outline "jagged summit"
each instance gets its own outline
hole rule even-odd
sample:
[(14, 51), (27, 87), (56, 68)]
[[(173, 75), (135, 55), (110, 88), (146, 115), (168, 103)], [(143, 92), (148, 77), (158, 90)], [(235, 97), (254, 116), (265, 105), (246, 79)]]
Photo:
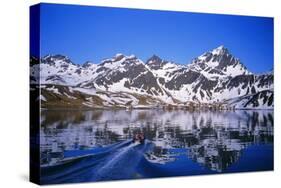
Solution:
[(120, 59), (124, 58), (129, 59), (135, 58), (137, 57), (133, 54), (129, 55), (121, 54), (123, 53), (118, 53), (112, 58), (115, 59)]
[(154, 55), (147, 60), (146, 63), (150, 68), (154, 70), (158, 70), (162, 68), (169, 63), (171, 64), (175, 64), (174, 63), (166, 60), (164, 60), (158, 56), (154, 54)]
[(215, 49), (220, 49), (218, 50), (222, 49), (226, 49), (224, 45), (221, 45), (219, 46)]
[(83, 68), (87, 68), (92, 66), (95, 65), (92, 61), (87, 61), (83, 64), (82, 65)]
[(126, 58), (126, 56), (120, 53), (117, 54), (113, 57), (114, 61), (113, 59), (114, 62), (122, 60), (124, 58)]
[(101, 63), (101, 64), (106, 63), (118, 62), (123, 61), (132, 60), (136, 60), (137, 58), (136, 56), (132, 54), (128, 56), (121, 53), (117, 53), (117, 54), (112, 57), (113, 58), (107, 58), (102, 60)]
[(161, 63), (163, 60), (158, 56), (154, 54), (147, 60), (147, 62), (145, 63), (150, 64), (157, 63)]
[(44, 63), (50, 64), (59, 63), (73, 64), (74, 66), (74, 64), (68, 56), (65, 56), (60, 54), (50, 55), (51, 54), (47, 55), (42, 58), (41, 57), (41, 62)]
[(207, 59), (211, 57), (212, 56), (232, 56), (229, 51), (228, 48), (227, 48), (223, 45), (221, 45), (209, 51), (204, 53), (197, 58), (194, 59), (200, 59), (202, 60), (207, 58)]
[(211, 53), (215, 55), (215, 54), (218, 55), (229, 54), (229, 50), (223, 45), (220, 45), (220, 46), (212, 50)]
[(225, 46), (222, 45), (205, 53), (198, 57), (193, 60), (190, 66), (193, 70), (194, 69), (206, 72), (208, 74), (216, 76), (234, 76), (239, 75), (250, 74), (250, 73), (247, 69), (241, 62), (238, 58), (234, 57), (230, 52)]

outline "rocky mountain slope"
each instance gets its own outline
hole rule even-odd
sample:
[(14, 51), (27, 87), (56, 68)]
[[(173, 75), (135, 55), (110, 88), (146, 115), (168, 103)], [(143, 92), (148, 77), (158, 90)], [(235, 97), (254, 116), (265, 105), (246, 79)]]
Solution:
[(124, 107), (131, 108), (168, 106), (183, 107), (196, 107), (200, 106), (209, 107), (215, 106), (221, 108), (273, 108), (273, 72), (269, 72), (262, 74), (255, 74), (250, 72), (241, 62), (241, 61), (232, 55), (227, 48), (222, 46), (205, 53), (200, 56), (187, 65), (181, 65), (168, 61), (162, 59), (155, 54), (145, 62), (133, 55), (129, 56), (118, 54), (111, 58), (105, 59), (99, 64), (88, 62), (82, 65), (73, 63), (68, 57), (60, 55), (50, 55), (43, 57), (40, 61), (31, 58), (30, 76), (31, 84), (40, 84), (41, 94), (38, 100), (41, 100), (43, 107), (75, 107), (84, 108)]

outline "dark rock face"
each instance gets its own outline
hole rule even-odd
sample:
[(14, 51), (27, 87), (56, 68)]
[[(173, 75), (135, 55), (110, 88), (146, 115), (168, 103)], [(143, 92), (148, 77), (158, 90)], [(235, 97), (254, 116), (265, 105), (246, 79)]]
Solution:
[(83, 68), (87, 68), (93, 65), (93, 63), (89, 61), (85, 62), (82, 66)]
[(209, 92), (215, 88), (216, 85), (217, 87), (218, 81), (210, 80), (209, 81), (206, 77), (202, 76), (202, 77), (196, 86), (193, 91), (196, 92), (197, 92), (198, 88), (201, 88), (201, 90), (207, 91)]
[(101, 73), (100, 72), (108, 70), (108, 68), (104, 67), (99, 67), (96, 71), (97, 73)]
[(158, 82), (162, 85), (166, 84), (165, 83), (165, 79), (160, 77), (159, 79), (158, 77)]
[(235, 77), (230, 79), (227, 85), (227, 89), (231, 89), (235, 87), (239, 87), (237, 86), (242, 85), (242, 89), (244, 89), (248, 86), (251, 86), (254, 82), (254, 77), (255, 79), (254, 75), (239, 75)]
[(155, 55), (152, 56), (152, 57), (148, 59), (146, 63), (149, 67), (150, 69), (155, 70), (161, 69), (164, 65), (168, 63), (168, 61), (163, 60), (159, 57)]
[(217, 69), (210, 69), (209, 73), (211, 74), (215, 74), (224, 75), (226, 74), (221, 71)]
[(263, 87), (268, 86), (268, 87), (272, 85), (274, 80), (274, 77), (272, 72), (271, 74), (267, 74), (256, 76), (256, 81), (257, 79), (258, 85), (256, 86), (260, 87)]
[(144, 89), (149, 94), (153, 95), (157, 95), (161, 94), (162, 95), (164, 94), (161, 88), (158, 84), (156, 79), (152, 73), (150, 72), (146, 73), (148, 74), (144, 74), (142, 75), (137, 77), (137, 79), (135, 79), (131, 85), (132, 87), (141, 88), (139, 89)]
[(190, 70), (189, 70), (178, 76), (173, 77), (170, 81), (165, 84), (166, 88), (170, 89), (171, 90), (178, 90), (185, 84), (191, 84), (197, 80), (201, 75), (200, 73)]
[(225, 67), (237, 64), (238, 62), (238, 60), (234, 59), (234, 57), (227, 52), (229, 51), (226, 51), (220, 55), (215, 55), (214, 54), (213, 61), (218, 61), (219, 63), (219, 65), (215, 68), (224, 70), (225, 68)]
[(54, 82), (59, 82), (66, 83), (64, 80), (64, 79), (57, 75), (50, 75), (52, 76), (48, 76), (46, 79), (47, 81), (50, 80)]
[[(250, 107), (248, 106), (254, 107), (265, 106), (269, 106), (273, 105), (273, 92), (271, 91), (265, 90), (263, 91), (256, 93), (258, 94), (253, 95), (251, 99), (243, 106), (246, 107)], [(261, 98), (261, 103), (260, 101)]]
[(81, 68), (77, 68), (79, 69), (76, 69), (75, 73), (80, 74), (81, 74), (82, 71)]

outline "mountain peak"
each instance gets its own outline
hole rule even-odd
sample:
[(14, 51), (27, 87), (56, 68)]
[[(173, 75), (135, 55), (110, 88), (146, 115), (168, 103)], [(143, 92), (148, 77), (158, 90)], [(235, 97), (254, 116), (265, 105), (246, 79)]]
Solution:
[(61, 62), (65, 63), (74, 64), (70, 59), (69, 57), (59, 54), (54, 55), (50, 55), (50, 54), (45, 56), (41, 59), (42, 64), (43, 63), (50, 63), (48, 64), (52, 63), (51, 64), (55, 62), (60, 62), (61, 64)]
[(227, 56), (232, 56), (229, 52), (229, 50), (223, 45), (221, 45), (216, 48), (214, 48), (214, 49), (204, 53), (197, 58), (195, 58), (195, 61), (198, 62), (198, 60), (203, 61), (203, 60), (207, 62), (209, 62), (214, 56), (218, 57), (226, 55)]
[(122, 59), (126, 56), (120, 53), (117, 53), (113, 58), (115, 62), (118, 61), (122, 60)]
[(125, 55), (120, 53), (118, 53), (114, 56), (113, 60), (114, 58), (114, 62), (122, 60), (124, 58), (127, 60), (134, 59), (138, 58), (136, 56), (132, 54), (128, 56)]
[(221, 55), (230, 53), (229, 52), (228, 50), (224, 45), (220, 45), (220, 46), (212, 50), (211, 52), (213, 55), (217, 54), (215, 55)]
[(163, 60), (158, 56), (154, 54), (155, 55), (151, 55), (153, 56), (149, 58), (146, 63), (149, 64), (158, 64), (162, 63)]
[(161, 59), (160, 57), (154, 54), (154, 55), (147, 60), (146, 63), (151, 69), (156, 70), (160, 69), (164, 66), (168, 64), (169, 62), (172, 63), (172, 62)]
[(83, 68), (87, 68), (93, 65), (94, 63), (90, 61), (87, 61), (83, 64), (82, 65)]
[(239, 59), (234, 57), (228, 50), (225, 46), (221, 45), (220, 46), (203, 54), (197, 58), (195, 58), (192, 62), (191, 66), (194, 66), (198, 68), (198, 70), (202, 70), (207, 71), (208, 74), (216, 75), (213, 73), (216, 72), (220, 75), (231, 76), (250, 74), (250, 73), (245, 66), (241, 63)]
[(114, 57), (117, 58), (121, 57), (125, 57), (125, 55), (121, 53), (117, 53), (117, 55), (116, 53)]
[(52, 55), (54, 54), (49, 54), (45, 56), (41, 59), (47, 59), (51, 58), (56, 59), (70, 59), (68, 57), (64, 55), (58, 54)]
[(221, 50), (226, 49), (224, 45), (220, 45), (220, 46), (215, 49), (217, 49)]

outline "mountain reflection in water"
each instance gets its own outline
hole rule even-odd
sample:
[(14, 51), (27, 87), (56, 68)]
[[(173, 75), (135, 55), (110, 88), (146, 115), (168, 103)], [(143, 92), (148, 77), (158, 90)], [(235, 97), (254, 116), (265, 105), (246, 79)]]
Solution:
[[(129, 111), (121, 110), (70, 111), (54, 110), (46, 110), (41, 113), (40, 141), (42, 177), (51, 182), (53, 176), (48, 169), (61, 164), (69, 159), (75, 159), (81, 157), (88, 157), (84, 165), (92, 163), (91, 169), (93, 173), (79, 171), (73, 181), (78, 182), (91, 180), (95, 181), (104, 180), (170, 176), (177, 175), (209, 174), (211, 173), (259, 170), (273, 170), (273, 111), (204, 111), (192, 112), (186, 111), (140, 110), (133, 110)], [(146, 146), (133, 146), (130, 141), (135, 133), (142, 131), (146, 138)], [(114, 158), (124, 165), (131, 160), (130, 170), (126, 169), (126, 174), (122, 174), (118, 168), (118, 164), (113, 163)], [(97, 176), (98, 172), (92, 170), (96, 168), (107, 170), (110, 165), (111, 173), (107, 171), (105, 174)], [(52, 182), (70, 182), (71, 178), (58, 181)], [(261, 167), (257, 160), (266, 160)], [(74, 165), (68, 165), (67, 169), (74, 169)], [(89, 156), (93, 157), (93, 154), (98, 154), (90, 161)], [(114, 169), (118, 171), (116, 177), (113, 173)], [(56, 181), (60, 175), (55, 175)], [(81, 172), (84, 178), (81, 179)]]

